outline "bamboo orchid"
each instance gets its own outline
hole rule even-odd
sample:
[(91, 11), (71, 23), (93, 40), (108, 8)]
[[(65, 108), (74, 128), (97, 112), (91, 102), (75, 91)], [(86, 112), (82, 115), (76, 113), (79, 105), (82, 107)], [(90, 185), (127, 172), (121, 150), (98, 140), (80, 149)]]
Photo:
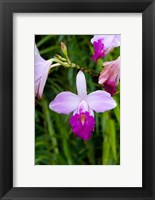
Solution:
[(59, 93), (55, 98), (49, 105), (49, 107), (51, 110), (56, 112), (60, 114), (68, 114), (72, 112), (73, 112), (73, 114), (70, 119), (70, 122), (74, 135), (84, 140), (88, 140), (92, 135), (92, 133), (94, 130), (95, 122), (94, 115), (94, 111), (98, 113), (107, 111), (112, 109), (116, 107), (116, 103), (109, 93), (106, 92), (101, 90), (98, 90), (87, 95), (87, 93), (86, 82), (84, 73), (81, 71), (79, 71), (76, 78), (77, 93), (79, 93), (77, 95), (73, 93), (68, 91)]

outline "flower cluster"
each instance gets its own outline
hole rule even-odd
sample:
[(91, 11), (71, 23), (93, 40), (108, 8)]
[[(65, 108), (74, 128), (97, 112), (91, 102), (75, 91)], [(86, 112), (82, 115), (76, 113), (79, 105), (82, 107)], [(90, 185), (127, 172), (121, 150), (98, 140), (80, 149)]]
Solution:
[[(87, 94), (87, 88), (85, 76), (81, 68), (77, 65), (71, 62), (68, 56), (67, 47), (61, 42), (61, 47), (65, 57), (65, 59), (58, 55), (56, 57), (49, 60), (44, 60), (40, 55), (35, 44), (35, 54), (34, 58), (35, 68), (35, 97), (42, 98), (43, 92), (50, 69), (57, 66), (61, 65), (65, 67), (75, 67), (80, 70), (77, 74), (76, 78), (77, 94), (68, 91), (62, 92), (56, 95), (55, 99), (50, 102), (49, 107), (51, 110), (60, 114), (69, 114), (73, 111), (73, 115), (71, 116), (69, 121), (74, 135), (84, 140), (88, 140), (92, 135), (93, 130), (94, 132), (95, 123), (94, 112), (101, 113), (115, 108), (117, 104), (116, 103), (112, 96), (116, 93), (116, 88), (119, 82), (120, 76), (120, 56), (115, 60), (107, 62), (103, 62), (104, 67), (100, 74), (98, 79), (98, 83), (102, 85), (105, 90), (98, 90)], [(96, 35), (91, 39), (94, 49), (94, 54), (92, 55), (92, 59), (96, 64), (99, 58), (104, 59), (105, 56), (116, 47), (120, 46), (120, 35)], [(89, 73), (89, 69), (85, 71)]]
[[(108, 92), (112, 95), (114, 95), (116, 92), (116, 88), (119, 82), (120, 76), (120, 58), (119, 56), (116, 60), (109, 62), (104, 62), (103, 64), (104, 68), (101, 72), (100, 74), (98, 83), (104, 86), (105, 90)], [(92, 45), (93, 43), (94, 49), (94, 53), (92, 56), (92, 60), (95, 60), (93, 61), (97, 62), (99, 58), (103, 58), (111, 51), (116, 47), (120, 46), (120, 35), (95, 35), (91, 40)]]

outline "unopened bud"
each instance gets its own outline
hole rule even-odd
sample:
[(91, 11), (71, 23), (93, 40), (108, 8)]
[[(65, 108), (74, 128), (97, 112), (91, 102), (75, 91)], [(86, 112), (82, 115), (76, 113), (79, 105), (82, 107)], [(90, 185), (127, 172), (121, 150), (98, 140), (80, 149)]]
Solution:
[(71, 65), (66, 62), (64, 62), (63, 65), (65, 67), (71, 67), (69, 66)]
[(61, 43), (61, 49), (63, 53), (67, 59), (68, 61), (69, 57), (68, 59), (68, 54), (66, 45), (62, 42)]
[(66, 59), (57, 54), (56, 57), (58, 59), (62, 61), (66, 61)]

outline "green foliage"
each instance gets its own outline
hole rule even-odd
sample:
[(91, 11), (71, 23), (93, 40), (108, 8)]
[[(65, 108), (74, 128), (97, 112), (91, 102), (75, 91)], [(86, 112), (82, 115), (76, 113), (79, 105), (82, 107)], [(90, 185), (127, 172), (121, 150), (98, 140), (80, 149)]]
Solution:
[[(72, 114), (68, 115), (61, 115), (50, 110), (49, 108), (49, 104), (55, 97), (59, 93), (63, 91), (70, 91), (76, 94), (76, 75), (78, 71), (74, 68), (65, 68), (62, 66), (51, 69), (44, 89), (43, 96), (41, 100), (36, 99), (35, 112), (35, 164), (38, 165), (120, 165), (120, 98), (119, 85), (117, 89), (118, 91), (114, 96), (114, 98), (117, 103), (117, 107), (110, 111), (103, 113), (95, 113), (96, 126), (91, 139), (87, 141), (84, 141), (74, 136), (69, 123), (69, 119)], [(96, 65), (91, 59), (93, 51), (92, 45), (90, 42), (92, 35), (46, 35), (38, 36), (35, 37), (36, 43), (42, 57), (47, 60), (52, 58), (57, 54), (63, 56), (61, 49), (61, 41), (67, 46), (69, 59), (73, 62), (86, 69), (90, 69), (99, 74), (103, 67), (102, 65), (104, 61), (110, 61), (116, 59), (120, 54), (120, 48), (116, 48), (103, 59), (100, 59)], [(93, 77), (89, 74), (85, 73), (87, 84), (87, 89), (88, 93), (98, 89), (104, 90), (102, 86), (98, 84), (98, 77)]]

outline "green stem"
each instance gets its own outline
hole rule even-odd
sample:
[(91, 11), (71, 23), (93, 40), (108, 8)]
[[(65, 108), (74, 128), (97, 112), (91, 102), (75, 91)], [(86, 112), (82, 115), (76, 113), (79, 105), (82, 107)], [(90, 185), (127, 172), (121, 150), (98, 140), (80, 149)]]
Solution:
[(54, 62), (58, 63), (63, 66), (69, 68), (75, 68), (79, 70), (83, 70), (81, 71), (88, 73), (92, 76), (99, 76), (99, 74), (94, 73), (92, 70), (88, 69), (86, 69), (82, 67), (77, 64), (69, 62), (71, 61), (69, 59), (69, 61), (64, 58), (60, 57), (62, 56), (56, 55), (57, 56), (53, 59), (50, 60), (53, 62)]
[(71, 67), (74, 68), (76, 68), (83, 71), (84, 72), (88, 73), (92, 76), (99, 76), (99, 74), (94, 73), (92, 70), (88, 69), (86, 69), (74, 63), (71, 63)]
[(49, 111), (48, 105), (46, 100), (43, 98), (42, 100), (42, 104), (44, 112), (46, 122), (47, 126), (47, 129), (52, 142), (53, 148), (55, 153), (58, 154), (59, 152), (57, 145), (57, 140), (55, 136), (53, 125), (53, 123), (51, 121)]
[(94, 73), (92, 70), (88, 69), (86, 69), (82, 67), (77, 64), (73, 63), (69, 60), (67, 60), (59, 55), (55, 55), (57, 56), (53, 58), (48, 60), (52, 63), (51, 64), (54, 62), (58, 64), (54, 64), (51, 66), (59, 66), (61, 65), (67, 68), (75, 68), (82, 71), (87, 73), (91, 75), (92, 77), (97, 76), (99, 76), (99, 74)]
[(51, 66), (50, 68), (56, 67), (62, 65), (58, 63), (56, 63), (52, 65)]

